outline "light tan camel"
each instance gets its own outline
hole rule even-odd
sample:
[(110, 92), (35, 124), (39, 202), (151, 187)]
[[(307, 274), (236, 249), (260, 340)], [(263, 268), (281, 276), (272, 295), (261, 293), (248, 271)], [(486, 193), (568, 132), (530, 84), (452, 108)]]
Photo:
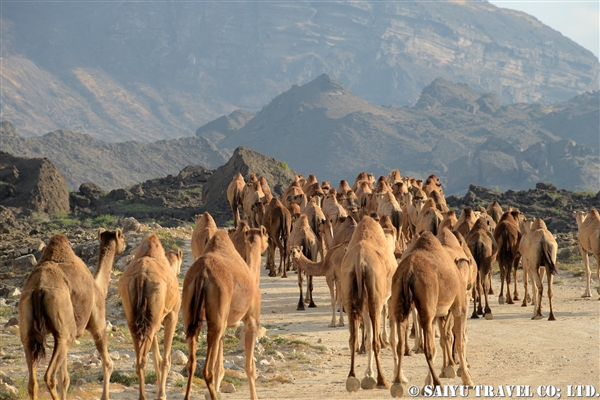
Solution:
[[(153, 357), (158, 389), (157, 399), (166, 399), (166, 381), (171, 365), (171, 345), (178, 319), (178, 315), (181, 303), (179, 291), (178, 275), (183, 255), (180, 250), (174, 258), (172, 253), (168, 259), (158, 237), (154, 232), (145, 237), (135, 252), (134, 258), (119, 280), (118, 289), (123, 305), (136, 356), (136, 371), (139, 382), (139, 399), (146, 399), (145, 386), (145, 371), (149, 352), (152, 346)], [(157, 335), (164, 321), (163, 358), (161, 358)]]
[[(466, 299), (466, 286), (460, 270), (461, 263), (456, 263), (434, 235), (426, 230), (411, 246), (392, 279), (391, 318), (390, 324), (394, 324), (400, 338), (404, 337), (408, 328), (408, 317), (413, 306), (418, 310), (418, 317), (424, 334), (425, 355), (429, 368), (429, 373), (425, 383), (442, 386), (434, 367), (436, 351), (433, 322), (436, 317), (446, 317), (449, 313), (453, 313), (454, 323), (453, 328), (456, 350), (462, 370), (461, 377), (464, 385), (474, 386), (467, 367), (464, 335), (468, 303)], [(401, 385), (403, 381), (402, 360), (405, 350), (404, 340), (400, 340), (394, 355), (395, 364), (393, 385), (390, 390), (393, 397), (401, 397), (404, 391)]]
[(280, 199), (284, 205), (290, 212), (293, 215), (292, 209), (290, 208), (292, 204), (295, 204), (294, 199), (299, 195), (304, 193), (300, 185), (297, 181), (292, 181), (286, 190), (285, 190)]
[(393, 169), (388, 176), (388, 182), (392, 187), (396, 184), (394, 183), (400, 182), (402, 181), (402, 177), (400, 171), (397, 169)]
[(246, 253), (245, 244), (245, 232), (251, 229), (246, 222), (242, 220), (239, 223), (236, 229), (229, 229), (228, 232), (230, 238), (236, 249), (242, 258), (245, 260)]
[[(591, 271), (590, 269), (588, 253), (592, 253), (596, 259), (597, 269), (597, 278), (600, 283), (600, 216), (598, 212), (595, 208), (592, 208), (589, 214), (582, 211), (577, 211), (575, 214), (578, 227), (578, 238), (579, 248), (586, 270), (586, 289), (582, 297), (590, 297), (591, 293), (590, 289), (591, 283)], [(600, 285), (597, 292), (600, 294)]]
[[(275, 198), (273, 198), (266, 208), (263, 219), (262, 224), (266, 229), (269, 235), (269, 245), (267, 257), (267, 266), (269, 269), (269, 276), (275, 276), (279, 273), (284, 278), (286, 278), (289, 267), (287, 249), (287, 244), (291, 231), (292, 218), (288, 209), (284, 206), (282, 202)], [(275, 272), (275, 248), (279, 249), (280, 256), (279, 271)]]
[(543, 268), (544, 266), (548, 282), (549, 316), (548, 320), (552, 321), (556, 320), (552, 306), (553, 287), (552, 289), (553, 276), (558, 272), (556, 266), (556, 257), (558, 246), (554, 237), (548, 230), (544, 221), (539, 218), (535, 218), (532, 222), (531, 226), (527, 225), (524, 233), (519, 245), (519, 252), (521, 255), (524, 273), (523, 281), (524, 285), (524, 295), (523, 306), (527, 306), (528, 284), (528, 275), (533, 278), (534, 304), (534, 309), (532, 319), (537, 320), (543, 318), (541, 307), (543, 291)]
[[(341, 271), (341, 283), (343, 299), (349, 322), (350, 337), (349, 341), (351, 358), (350, 372), (346, 381), (346, 389), (351, 392), (356, 391), (361, 387), (365, 389), (371, 389), (375, 387), (384, 388), (389, 387), (382, 370), (380, 360), (380, 353), (381, 345), (380, 338), (381, 320), (382, 312), (391, 294), (390, 282), (397, 265), (392, 248), (383, 244), (389, 243), (381, 226), (369, 216), (365, 216), (357, 225), (342, 262)], [(356, 378), (355, 369), (355, 360), (359, 323), (361, 316), (363, 321), (366, 334), (366, 349), (368, 356), (367, 369), (362, 382)], [(373, 358), (375, 358), (377, 373), (376, 381), (373, 372)]]
[[(517, 267), (519, 263), (520, 257), (518, 253), (518, 248), (521, 237), (521, 233), (519, 227), (519, 211), (515, 210), (505, 212), (497, 225), (493, 235), (498, 247), (498, 250), (496, 258), (500, 267), (501, 283), (500, 293), (498, 298), (499, 304), (514, 304), (514, 300), (519, 300), (517, 282)], [(511, 296), (510, 288), (511, 270), (514, 270), (514, 295)], [(506, 280), (506, 300), (504, 296), (504, 284)]]
[(331, 189), (331, 185), (329, 181), (322, 181), (321, 186), (321, 188), (325, 194)]
[[(488, 301), (489, 287), (489, 275), (491, 275), (494, 261), (495, 261), (498, 248), (495, 240), (492, 234), (489, 230), (485, 218), (480, 217), (475, 223), (466, 238), (467, 243), (478, 267), (477, 296), (474, 296), (474, 309), (471, 318), (478, 318), (478, 315), (483, 315), (486, 320), (493, 320), (493, 315)], [(478, 307), (476, 312), (477, 298), (479, 299)], [(485, 299), (485, 308), (481, 305)]]
[[(346, 244), (341, 244), (334, 247), (329, 251), (324, 259), (318, 262), (314, 262), (310, 260), (302, 253), (303, 249), (301, 246), (292, 246), (290, 250), (290, 257), (298, 269), (313, 277), (318, 276), (325, 276), (330, 293), (332, 310), (332, 319), (328, 327), (344, 326), (343, 318), (342, 303), (342, 297), (340, 291), (340, 280), (341, 262), (345, 254), (346, 248)], [(339, 322), (336, 326), (336, 303), (339, 308)]]
[(263, 203), (265, 196), (260, 183), (257, 179), (254, 183), (247, 183), (244, 193), (244, 197), (243, 201), (244, 205), (243, 209), (244, 211), (244, 216), (247, 222), (251, 228), (255, 228), (260, 226), (260, 222), (262, 219), (258, 212), (258, 207)]
[(204, 212), (203, 214), (197, 214), (195, 217), (195, 227), (192, 236), (190, 245), (192, 254), (194, 260), (201, 256), (207, 243), (218, 229), (214, 220), (208, 212)]
[(353, 216), (349, 216), (343, 219), (339, 217), (337, 224), (333, 227), (332, 234), (333, 232), (332, 243), (332, 247), (342, 243), (346, 243), (350, 241), (354, 232), (355, 228), (356, 230), (357, 223)]
[[(74, 253), (66, 236), (62, 235), (54, 235), (45, 248), (39, 261), (25, 281), (22, 289), (18, 307), (20, 333), (29, 373), (28, 392), (30, 399), (38, 399), (38, 386), (36, 376), (37, 364), (45, 357), (46, 337), (50, 333), (54, 338), (54, 349), (44, 379), (53, 400), (66, 399), (70, 381), (67, 366), (67, 354), (76, 339), (88, 330), (92, 336), (101, 359), (104, 379), (101, 400), (109, 400), (109, 382), (113, 367), (113, 363), (108, 353), (105, 315), (106, 299), (114, 258), (126, 248), (125, 239), (120, 229), (113, 231), (105, 231), (101, 228), (98, 233), (99, 247), (97, 269), (93, 277), (85, 263)], [(56, 372), (60, 373), (57, 384)]]
[(337, 191), (332, 188), (327, 194), (324, 199), (322, 209), (326, 219), (330, 221), (334, 226), (337, 221), (339, 217), (347, 217), (347, 212), (343, 207), (337, 200)]
[(309, 176), (306, 180), (304, 184), (302, 185), (302, 189), (304, 193), (307, 193), (309, 187), (315, 183), (319, 184), (318, 183), (318, 181), (315, 175), (313, 174), (309, 174)]
[(376, 213), (381, 217), (385, 215), (389, 217), (397, 233), (401, 233), (403, 215), (402, 214), (402, 209), (393, 194), (391, 190), (376, 195), (378, 206), (377, 204), (377, 208)]
[(440, 223), (439, 228), (440, 231), (446, 228), (453, 230), (454, 227), (457, 221), (457, 219), (456, 214), (454, 210), (448, 210), (447, 212), (443, 213), (442, 214), (443, 219)]
[(418, 214), (417, 219), (415, 226), (415, 230), (418, 234), (424, 231), (430, 231), (436, 236), (439, 230), (438, 228), (443, 218), (441, 213), (436, 207), (434, 200), (429, 197), (424, 203), (421, 209)]
[(239, 208), (243, 208), (243, 191), (245, 186), (245, 182), (243, 176), (238, 172), (234, 177), (228, 187), (227, 192), (227, 198), (231, 208), (234, 220), (234, 227), (238, 228), (237, 227), (240, 219), (240, 215)]
[(502, 209), (498, 202), (494, 201), (488, 206), (487, 213), (490, 217), (491, 216), (495, 223), (498, 224), (503, 213)]
[(360, 209), (365, 209), (367, 205), (368, 195), (372, 193), (373, 187), (371, 183), (365, 180), (363, 180), (356, 183), (356, 188), (354, 191), (358, 199)]
[(467, 206), (462, 211), (459, 218), (455, 225), (454, 230), (460, 232), (463, 237), (466, 237), (478, 218), (475, 213), (471, 207)]
[(265, 196), (263, 202), (264, 204), (268, 204), (271, 200), (273, 197), (270, 187), (265, 177), (261, 175), (258, 179), (261, 185), (261, 188)]
[(191, 265), (184, 278), (182, 296), (183, 323), (188, 347), (188, 362), (186, 366), (188, 377), (185, 399), (189, 400), (196, 364), (198, 337), (204, 318), (207, 324), (207, 353), (203, 373), (211, 399), (215, 400), (219, 398), (220, 384), (224, 376), (223, 359), (223, 336), (227, 327), (237, 327), (242, 320), (245, 327), (246, 372), (250, 389), (250, 399), (257, 399), (255, 386), (256, 370), (254, 359), (254, 348), (260, 323), (261, 292), (259, 288), (261, 256), (268, 246), (268, 236), (265, 227), (246, 232), (246, 255), (247, 263), (239, 256), (226, 232), (220, 229), (210, 241), (204, 254)]
[[(305, 214), (301, 214), (299, 218), (293, 223), (292, 229), (289, 237), (287, 250), (289, 255), (293, 246), (297, 246), (302, 247), (304, 255), (312, 261), (317, 261), (318, 245), (316, 236), (310, 226), (308, 218)], [(297, 310), (305, 310), (303, 296), (302, 297), (303, 285), (302, 271), (298, 271), (298, 283), (300, 294)], [(309, 302), (308, 308), (313, 308), (317, 306), (312, 299), (312, 280), (310, 279), (310, 275), (307, 274), (307, 290), (306, 301)]]
[(399, 181), (399, 182), (394, 183), (392, 187), (392, 191), (395, 197), (399, 204), (403, 207), (406, 205), (405, 202), (405, 196), (409, 193), (406, 185), (403, 181)]
[(367, 174), (364, 170), (357, 175), (357, 176), (354, 183), (351, 188), (354, 192), (356, 192), (358, 188), (359, 183), (362, 181), (366, 181), (372, 184), (375, 182), (374, 176), (371, 174)]
[(341, 180), (340, 182), (337, 190), (338, 194), (344, 194), (348, 192), (351, 188), (349, 184), (346, 180)]

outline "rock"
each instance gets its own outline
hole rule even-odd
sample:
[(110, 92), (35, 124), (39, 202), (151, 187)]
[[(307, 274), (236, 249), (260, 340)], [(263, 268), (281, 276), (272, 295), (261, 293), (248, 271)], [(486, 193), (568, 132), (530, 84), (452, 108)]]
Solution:
[(162, 229), (162, 226), (155, 222), (153, 222), (148, 225), (150, 229), (154, 231)]
[(86, 379), (81, 378), (77, 379), (77, 380), (75, 384), (76, 387), (80, 387), (86, 384), (88, 382), (85, 380)]
[(167, 380), (169, 382), (173, 382), (182, 381), (186, 380), (184, 376), (183, 375), (179, 373), (174, 371), (170, 371), (168, 375)]
[(15, 259), (12, 264), (12, 272), (19, 274), (28, 274), (33, 268), (37, 263), (35, 256), (31, 254), (27, 254), (29, 255), (22, 256)]
[(106, 330), (107, 332), (111, 331), (113, 326), (111, 322), (109, 321), (107, 321), (106, 324)]
[(173, 352), (172, 351), (171, 360), (172, 364), (177, 365), (183, 365), (187, 363), (188, 362), (188, 358), (181, 350), (177, 350)]
[(18, 390), (17, 388), (13, 386), (6, 383), (2, 383), (1, 385), (0, 383), (0, 393), (6, 393), (10, 395), (11, 396), (18, 396), (19, 391)]
[(109, 353), (109, 355), (113, 361), (118, 360), (120, 360), (121, 357), (118, 351), (114, 351), (114, 352)]
[(19, 336), (20, 334), (20, 330), (18, 325), (14, 325), (9, 327), (9, 331), (16, 336)]
[(115, 189), (110, 192), (107, 196), (107, 197), (112, 199), (116, 201), (122, 200), (131, 199), (135, 196), (134, 195), (133, 193), (126, 189)]
[(6, 383), (10, 385), (13, 385), (13, 382), (11, 378), (7, 375), (4, 372), (0, 371), (0, 382), (2, 383)]
[(536, 183), (536, 189), (545, 190), (549, 190), (556, 191), (557, 188), (552, 184), (550, 183), (537, 182), (539, 183)]
[(466, 194), (463, 199), (463, 203), (467, 205), (471, 204), (473, 202), (477, 199), (477, 197), (475, 193), (469, 190)]
[(231, 383), (226, 383), (226, 384), (221, 386), (221, 392), (224, 393), (233, 393), (236, 391), (235, 386)]
[(114, 269), (123, 272), (125, 271), (131, 262), (135, 257), (131, 254), (121, 257), (114, 265)]
[(131, 232), (139, 232), (141, 227), (141, 225), (136, 219), (132, 217), (128, 217), (123, 220), (123, 225), (122, 229), (124, 233)]
[(8, 321), (4, 326), (5, 328), (17, 325), (19, 324), (18, 318), (14, 317), (13, 317), (8, 320)]
[(93, 183), (89, 182), (85, 182), (87, 183), (82, 183), (79, 188), (79, 192), (84, 196), (90, 199), (97, 199), (101, 196), (103, 192), (101, 188), (97, 185)]

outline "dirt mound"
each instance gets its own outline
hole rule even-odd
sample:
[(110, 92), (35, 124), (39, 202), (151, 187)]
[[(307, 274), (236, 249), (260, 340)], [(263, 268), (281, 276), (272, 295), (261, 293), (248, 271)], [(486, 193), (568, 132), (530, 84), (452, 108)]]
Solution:
[(65, 178), (52, 162), (45, 158), (36, 158), (30, 159), (15, 157), (7, 152), (0, 152), (0, 204), (9, 207), (22, 207), (29, 210), (50, 213), (60, 211), (69, 212), (69, 194)]

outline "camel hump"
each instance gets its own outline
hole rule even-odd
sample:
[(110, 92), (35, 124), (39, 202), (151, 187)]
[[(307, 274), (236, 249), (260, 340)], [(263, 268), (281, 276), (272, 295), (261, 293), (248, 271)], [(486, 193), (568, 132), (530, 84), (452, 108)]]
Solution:
[(61, 263), (74, 261), (78, 258), (73, 251), (70, 244), (68, 238), (64, 235), (58, 234), (51, 237), (49, 242), (47, 246), (45, 247), (41, 257), (38, 263), (39, 264), (46, 261), (53, 261), (57, 263)]
[(135, 253), (135, 258), (137, 259), (145, 256), (154, 258), (159, 259), (165, 258), (165, 254), (164, 249), (158, 237), (155, 233), (151, 233), (144, 238), (141, 243), (138, 247)]
[(206, 245), (204, 253), (206, 254), (210, 252), (218, 252), (226, 254), (237, 254), (237, 251), (234, 246), (228, 234), (225, 230), (217, 230), (213, 236)]
[[(432, 232), (428, 231), (424, 231), (417, 239), (413, 246), (412, 246), (411, 250), (418, 250), (435, 251), (444, 250), (441, 243)], [(447, 228), (443, 229), (447, 231)]]
[(487, 220), (483, 217), (479, 217), (473, 226), (472, 230), (481, 229), (487, 229)]

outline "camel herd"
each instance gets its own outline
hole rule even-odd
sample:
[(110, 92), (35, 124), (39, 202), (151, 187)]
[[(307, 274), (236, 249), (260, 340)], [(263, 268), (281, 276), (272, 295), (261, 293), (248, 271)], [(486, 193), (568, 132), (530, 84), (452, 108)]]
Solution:
[[(149, 234), (135, 251), (133, 259), (117, 283), (136, 355), (135, 367), (139, 378), (139, 399), (146, 399), (144, 380), (148, 354), (152, 349), (159, 399), (166, 399), (165, 383), (170, 369), (171, 345), (181, 309), (189, 355), (186, 367), (188, 378), (185, 399), (190, 398), (197, 357), (198, 336), (204, 323), (207, 331), (207, 353), (203, 371), (210, 398), (217, 400), (224, 375), (222, 339), (226, 329), (244, 323), (245, 366), (251, 399), (256, 399), (254, 349), (260, 325), (261, 292), (259, 287), (262, 255), (265, 251), (269, 276), (286, 278), (293, 269), (297, 274), (299, 291), (298, 310), (316, 306), (312, 297), (313, 277), (325, 277), (331, 296), (332, 317), (329, 327), (344, 326), (344, 312), (348, 319), (351, 360), (345, 389), (352, 392), (360, 389), (389, 388), (393, 397), (403, 396), (406, 379), (402, 369), (402, 358), (411, 352), (408, 339), (414, 337), (414, 352), (423, 352), (430, 371), (424, 384), (441, 385), (440, 377), (460, 375), (464, 385), (473, 386), (467, 356), (467, 312), (473, 299), (472, 318), (494, 319), (487, 295), (492, 293), (492, 268), (496, 260), (500, 268), (499, 304), (514, 304), (520, 297), (517, 286), (518, 265), (522, 264), (524, 289), (522, 306), (533, 304), (533, 319), (541, 319), (544, 274), (548, 284), (549, 320), (555, 319), (552, 303), (552, 283), (556, 268), (557, 243), (541, 218), (527, 219), (518, 209), (503, 209), (495, 201), (487, 209), (464, 207), (459, 216), (447, 207), (440, 180), (433, 173), (424, 181), (402, 176), (397, 169), (376, 180), (372, 174), (361, 172), (351, 187), (345, 179), (334, 189), (327, 181), (319, 184), (315, 176), (296, 176), (280, 198), (274, 197), (265, 178), (250, 174), (247, 180), (238, 172), (227, 189), (227, 197), (231, 206), (234, 229), (220, 230), (209, 213), (197, 214), (191, 244), (194, 262), (186, 272), (180, 294), (178, 278), (182, 262), (182, 251), (165, 252), (157, 235)], [(101, 358), (104, 377), (102, 399), (109, 399), (109, 378), (113, 368), (107, 347), (105, 304), (113, 261), (125, 248), (124, 234), (118, 230), (98, 232), (99, 256), (94, 276), (74, 253), (65, 235), (54, 235), (25, 282), (19, 303), (19, 326), (29, 372), (28, 392), (31, 399), (37, 398), (36, 366), (45, 354), (47, 334), (54, 336), (54, 349), (44, 379), (52, 399), (65, 399), (69, 382), (66, 355), (77, 337), (89, 330)], [(600, 215), (594, 208), (590, 212), (576, 211), (579, 245), (586, 269), (586, 290), (582, 297), (591, 297), (588, 252), (600, 262)], [(395, 364), (391, 384), (385, 378), (380, 359), (381, 347), (391, 346)], [(355, 369), (355, 352), (367, 352), (368, 360), (364, 377), (359, 381)], [(440, 375), (435, 371), (436, 334), (439, 338), (444, 362)], [(157, 333), (164, 326), (163, 354), (161, 358)], [(277, 249), (280, 255), (278, 269), (275, 264)]]

